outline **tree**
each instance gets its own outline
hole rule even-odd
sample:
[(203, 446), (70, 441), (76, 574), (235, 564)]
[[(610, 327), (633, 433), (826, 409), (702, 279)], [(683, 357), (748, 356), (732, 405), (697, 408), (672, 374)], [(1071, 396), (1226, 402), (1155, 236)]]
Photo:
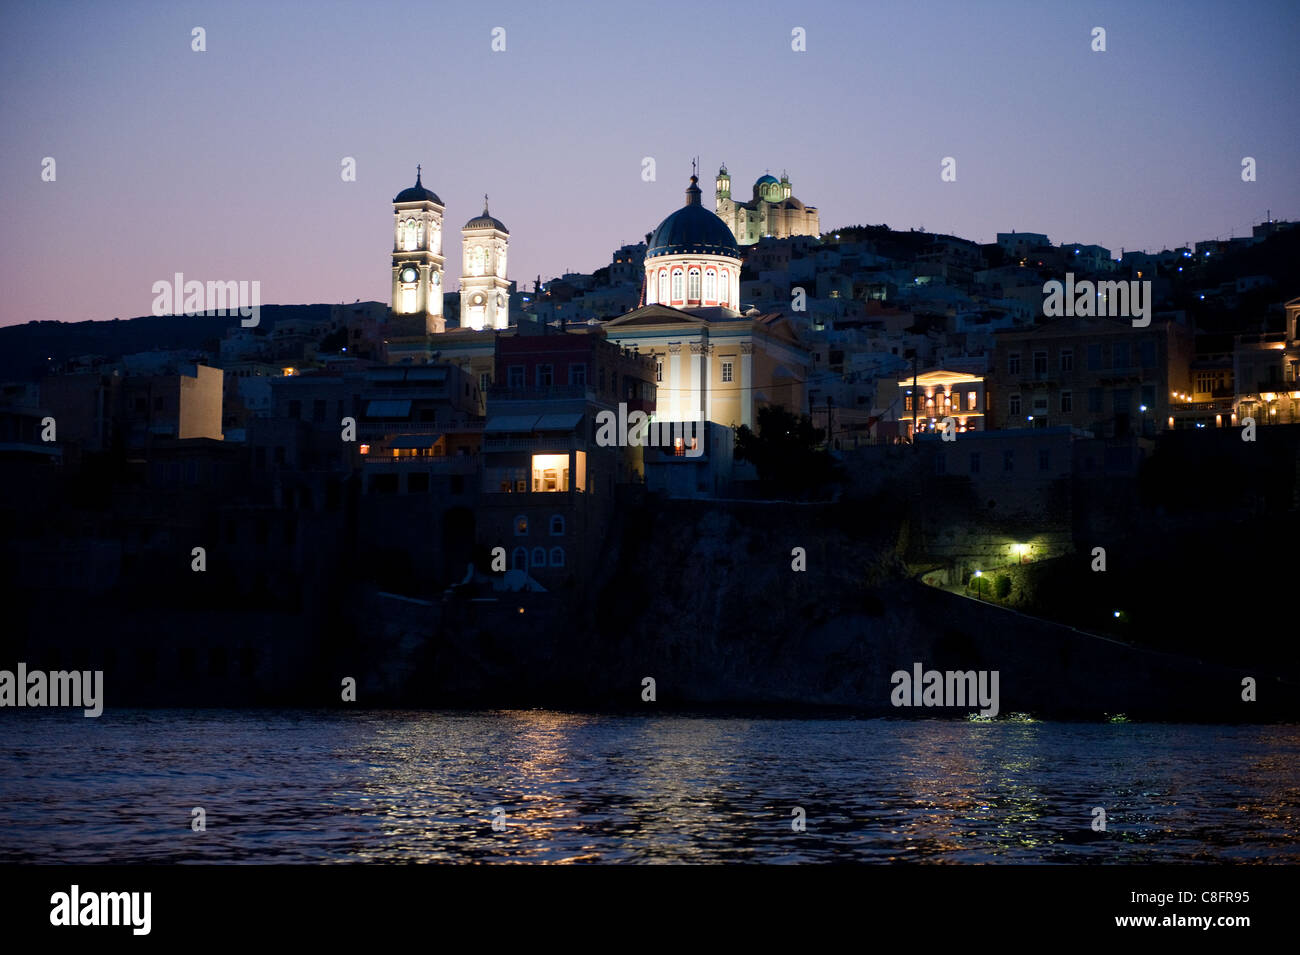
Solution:
[(744, 424), (736, 431), (735, 460), (751, 462), (757, 470), (760, 482), (783, 494), (802, 495), (836, 481), (840, 476), (837, 463), (822, 446), (825, 430), (814, 427), (810, 417), (794, 414), (776, 406), (764, 406), (758, 410), (757, 433)]

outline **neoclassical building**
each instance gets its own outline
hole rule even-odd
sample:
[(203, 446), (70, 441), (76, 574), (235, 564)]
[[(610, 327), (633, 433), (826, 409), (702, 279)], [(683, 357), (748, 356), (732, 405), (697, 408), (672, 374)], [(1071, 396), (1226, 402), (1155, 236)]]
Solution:
[(715, 184), (715, 208), (717, 216), (726, 224), (740, 245), (754, 244), (764, 237), (785, 238), (798, 235), (819, 236), (819, 214), (816, 207), (806, 206), (792, 195), (791, 182), (786, 174), (779, 180), (769, 174), (762, 175), (754, 184), (752, 198), (747, 202), (736, 202), (731, 196), (731, 178), (724, 163), (719, 170)]
[(755, 425), (757, 408), (768, 403), (806, 414), (810, 357), (793, 325), (781, 313), (741, 314), (738, 296), (741, 254), (734, 236), (718, 216), (702, 207), (697, 177), (692, 175), (684, 206), (667, 217), (650, 236), (645, 258), (644, 305), (603, 325), (607, 339), (654, 358), (657, 390), (656, 421), (707, 421), (734, 427)]
[[(400, 317), (423, 316), (425, 334), (442, 334), (447, 330), (443, 309), (444, 283), (443, 227), (445, 207), (437, 194), (422, 185), (420, 169), (417, 165), (417, 182), (394, 197), (394, 243), (391, 258), (393, 315)], [(503, 223), (489, 214), (486, 195), (483, 213), (467, 222), (462, 231), (461, 328), (477, 330), (507, 328), (509, 323), (509, 282), (506, 277), (509, 231)]]

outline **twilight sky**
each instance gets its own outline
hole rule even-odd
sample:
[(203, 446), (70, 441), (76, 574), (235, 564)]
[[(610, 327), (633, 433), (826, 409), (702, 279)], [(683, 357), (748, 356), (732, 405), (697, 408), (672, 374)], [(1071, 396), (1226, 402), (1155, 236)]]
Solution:
[[(565, 2), (421, 3), (125, 2), (4, 5), (0, 19), (0, 324), (148, 315), (158, 279), (261, 280), (263, 305), (388, 299), (393, 195), (413, 182), (416, 162), (444, 202), (451, 231), (480, 212), (483, 192), (511, 231), (510, 277), (521, 283), (606, 265), (615, 246), (639, 239), (682, 202), (692, 155), (700, 155), (706, 206), (712, 208), (713, 174), (724, 160), (743, 199), (763, 171), (788, 169), (796, 197), (820, 208), (822, 229), (859, 222), (948, 232), (983, 242), (1008, 229), (1045, 232), (1054, 240), (1149, 250), (1248, 231), (1266, 216), (1300, 219), (1300, 149), (1294, 46), (1300, 34), (1300, 3), (1276, 2), (929, 2)], [(459, 235), (447, 247), (448, 289), (459, 285)], [(944, 156), (957, 158), (957, 182), (939, 181)], [(1258, 182), (1241, 182), (1243, 156), (1256, 157)], [(1089, 49), (1094, 26), (1107, 29), (1107, 53)], [(357, 182), (342, 181), (341, 160), (356, 157)], [(207, 52), (191, 51), (191, 29), (205, 28)], [(807, 52), (791, 51), (792, 28), (806, 29)], [(492, 52), (492, 29), (506, 28), (506, 52)], [(657, 182), (640, 177), (645, 156), (657, 160)], [(46, 156), (56, 159), (57, 181), (40, 179)]]

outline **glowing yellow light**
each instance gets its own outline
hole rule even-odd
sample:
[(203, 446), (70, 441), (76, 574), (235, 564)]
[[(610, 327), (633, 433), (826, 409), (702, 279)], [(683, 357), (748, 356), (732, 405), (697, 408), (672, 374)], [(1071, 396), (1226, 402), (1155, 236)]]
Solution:
[(360, 454), (365, 455), (369, 454), (370, 449), (370, 445), (366, 444), (362, 444), (360, 447)]

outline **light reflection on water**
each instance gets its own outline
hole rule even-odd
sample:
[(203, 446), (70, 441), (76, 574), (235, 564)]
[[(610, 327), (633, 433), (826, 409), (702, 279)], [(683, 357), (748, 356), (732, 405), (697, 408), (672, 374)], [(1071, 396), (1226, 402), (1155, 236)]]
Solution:
[[(1300, 728), (831, 719), (782, 719), (673, 715), (648, 717), (554, 712), (109, 711), (96, 720), (65, 712), (9, 710), (0, 719), (0, 861), (127, 862), (567, 861), (768, 862), (829, 861), (1027, 862), (1300, 861)], [(192, 808), (206, 810), (207, 832), (190, 831)], [(1108, 832), (1090, 829), (1096, 805), (1107, 811)], [(807, 831), (791, 830), (794, 807), (806, 810)], [(495, 808), (505, 810), (505, 830), (491, 828)]]

